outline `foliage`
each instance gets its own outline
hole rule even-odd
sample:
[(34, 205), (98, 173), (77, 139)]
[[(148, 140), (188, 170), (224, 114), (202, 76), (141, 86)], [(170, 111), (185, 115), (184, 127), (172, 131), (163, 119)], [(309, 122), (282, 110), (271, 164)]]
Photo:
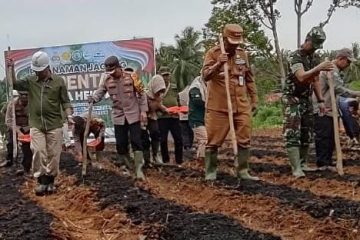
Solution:
[(282, 124), (283, 119), (282, 108), (282, 104), (279, 102), (275, 103), (269, 104), (261, 104), (258, 109), (258, 111), (256, 115), (253, 119), (253, 120), (252, 124), (253, 128), (268, 128), (272, 127), (281, 126)]
[(280, 17), (280, 12), (275, 7), (276, 0), (241, 0), (237, 1), (227, 0), (215, 0), (211, 3), (214, 5), (211, 18), (205, 26), (207, 27), (204, 31), (204, 36), (207, 44), (214, 42), (218, 34), (226, 23), (237, 23), (243, 26), (245, 32), (245, 36), (249, 43), (246, 47), (249, 51), (253, 50), (252, 55), (258, 56), (262, 56), (270, 58), (274, 57), (272, 52), (273, 47), (269, 39), (265, 35), (264, 31), (261, 30), (262, 25), (272, 31), (277, 61), (277, 66), (273, 67), (281, 74), (279, 79), (283, 84), (285, 81), (285, 73), (281, 51), (280, 45), (277, 32), (277, 21)]
[(175, 46), (171, 46), (161, 45), (159, 49), (156, 50), (156, 59), (158, 67), (163, 66), (167, 66), (171, 68), (172, 74), (173, 79), (176, 84), (178, 89), (181, 90), (191, 82), (195, 77), (199, 75), (202, 66), (203, 56), (204, 55), (202, 41), (200, 40), (201, 34), (200, 32), (194, 30), (193, 27), (187, 27), (182, 31), (181, 35), (176, 34), (175, 39), (176, 43)]
[(246, 48), (251, 51), (253, 51), (257, 54), (264, 56), (270, 56), (273, 48), (270, 40), (266, 37), (265, 33), (261, 28), (261, 23), (250, 14), (256, 6), (255, 1), (243, 0), (213, 0), (212, 2), (213, 6), (212, 13), (208, 23), (205, 24), (205, 28), (203, 30), (204, 42), (205, 48), (209, 48), (213, 46), (217, 40), (220, 32), (221, 33), (224, 26), (229, 23), (236, 23), (242, 26), (244, 30), (245, 39), (247, 40)]
[[(1, 81), (0, 82), (0, 109), (1, 110), (5, 107), (6, 107), (7, 103), (7, 88), (5, 80)], [(0, 131), (1, 136), (5, 136), (6, 129), (5, 120), (5, 114), (1, 111), (0, 110)]]
[(278, 71), (277, 70), (277, 63), (275, 59), (274, 58), (270, 58), (256, 57), (258, 58), (254, 58), (253, 62), (253, 66), (252, 66), (255, 78), (255, 80), (257, 87), (258, 96), (260, 100), (263, 100), (266, 94), (277, 90), (281, 90), (281, 86), (279, 83), (280, 76)]

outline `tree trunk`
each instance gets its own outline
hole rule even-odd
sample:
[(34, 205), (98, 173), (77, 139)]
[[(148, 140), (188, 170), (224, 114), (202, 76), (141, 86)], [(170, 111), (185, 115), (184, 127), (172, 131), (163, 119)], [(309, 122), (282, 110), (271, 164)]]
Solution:
[(272, 29), (274, 40), (275, 48), (278, 62), (279, 66), (279, 68), (281, 76), (281, 87), (284, 88), (285, 82), (285, 71), (284, 67), (283, 62), (281, 51), (278, 37), (276, 25), (276, 20), (277, 19), (273, 18), (273, 24)]
[(302, 17), (300, 12), (297, 16), (297, 48), (300, 48), (301, 44), (301, 17)]

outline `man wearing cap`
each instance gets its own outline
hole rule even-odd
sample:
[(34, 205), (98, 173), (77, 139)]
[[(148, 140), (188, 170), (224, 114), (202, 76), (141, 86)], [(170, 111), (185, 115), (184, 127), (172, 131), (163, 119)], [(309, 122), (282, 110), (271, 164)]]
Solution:
[(105, 72), (107, 76), (103, 84), (95, 91), (94, 95), (89, 97), (89, 101), (96, 103), (100, 101), (104, 96), (108, 92), (113, 103), (112, 110), (112, 116), (114, 125), (117, 151), (118, 155), (118, 159), (121, 163), (125, 162), (128, 167), (132, 169), (132, 160), (130, 157), (128, 145), (129, 141), (128, 137), (130, 132), (130, 140), (132, 148), (134, 152), (135, 174), (136, 178), (141, 180), (145, 179), (142, 169), (144, 163), (143, 154), (143, 150), (141, 138), (141, 125), (147, 125), (147, 114), (148, 108), (146, 96), (142, 88), (136, 88), (135, 83), (131, 76), (132, 74), (127, 71), (123, 71), (116, 56), (110, 56), (105, 61)]
[[(5, 123), (7, 127), (7, 159), (6, 166), (11, 166), (13, 163), (13, 131), (12, 127), (13, 119), (13, 109), (15, 105), (15, 121), (16, 127), (15, 129), (17, 137), (21, 137), (25, 134), (29, 134), (30, 129), (29, 126), (28, 101), (28, 93), (14, 90), (15, 94), (13, 94), (14, 98), (13, 101), (8, 103), (5, 118)], [(30, 147), (30, 143), (24, 142), (20, 144), (23, 155), (22, 164), (24, 169), (27, 173), (30, 171), (32, 162), (32, 153)]]
[[(38, 184), (35, 189), (36, 195), (41, 195), (54, 192), (54, 181), (59, 172), (59, 166), (60, 156), (62, 148), (63, 134), (62, 128), (63, 122), (61, 111), (64, 110), (66, 114), (69, 123), (73, 124), (71, 113), (71, 106), (66, 86), (63, 78), (52, 73), (50, 69), (50, 60), (48, 54), (42, 51), (38, 51), (32, 55), (31, 68), (36, 74), (28, 77), (23, 80), (15, 81), (15, 74), (13, 71), (14, 89), (21, 91), (28, 91), (29, 96), (29, 119), (31, 142), (31, 147), (33, 154), (32, 170), (35, 178), (37, 178)], [(8, 59), (7, 64), (13, 64), (12, 60)]]
[(328, 82), (333, 80), (334, 89), (336, 98), (343, 97), (349, 98), (350, 97), (360, 97), (360, 91), (353, 91), (344, 87), (344, 81), (341, 73), (348, 67), (350, 66), (351, 62), (355, 61), (352, 51), (346, 47), (337, 52), (336, 58), (332, 62), (335, 68), (330, 73), (326, 72), (320, 72), (320, 87), (323, 98), (326, 111), (324, 115), (320, 114), (319, 106), (314, 93), (312, 97), (314, 106), (315, 122), (314, 127), (315, 137), (316, 159), (317, 168), (318, 166), (321, 171), (335, 166), (332, 162), (332, 156), (335, 144), (334, 139), (333, 112), (332, 114), (330, 91)]
[(313, 121), (313, 110), (311, 100), (311, 96), (314, 89), (314, 101), (319, 102), (319, 110), (321, 114), (325, 111), (324, 100), (319, 87), (319, 73), (322, 71), (328, 71), (333, 69), (333, 64), (329, 61), (320, 62), (320, 58), (314, 51), (321, 49), (323, 44), (326, 39), (326, 35), (321, 27), (313, 27), (307, 35), (304, 43), (301, 48), (291, 53), (289, 59), (289, 71), (283, 92), (282, 101), (284, 105), (284, 123), (283, 130), (288, 157), (292, 168), (292, 174), (296, 177), (301, 177), (305, 176), (304, 171), (308, 171), (313, 170), (307, 167), (309, 144), (311, 141)]
[(223, 30), (224, 45), (226, 53), (222, 53), (219, 45), (212, 48), (206, 53), (202, 73), (203, 79), (207, 82), (208, 96), (206, 105), (205, 124), (208, 137), (205, 156), (205, 180), (215, 180), (216, 176), (218, 148), (222, 145), (229, 131), (230, 127), (228, 116), (228, 106), (227, 106), (224, 69), (224, 63), (227, 63), (229, 67), (229, 81), (235, 131), (239, 151), (237, 158), (236, 176), (242, 179), (257, 180), (259, 179), (250, 175), (249, 172), (248, 161), (250, 157), (251, 112), (256, 110), (257, 101), (256, 88), (253, 75), (251, 71), (246, 51), (238, 47), (243, 41), (243, 28), (237, 24), (226, 24)]
[[(159, 115), (158, 121), (161, 139), (161, 152), (162, 158), (164, 163), (168, 163), (170, 159), (168, 149), (168, 135), (170, 130), (172, 136), (174, 140), (175, 154), (175, 162), (180, 165), (183, 161), (183, 144), (179, 114), (170, 114), (165, 111), (161, 111)], [(177, 89), (172, 87), (171, 82), (171, 73), (168, 67), (163, 66), (159, 68), (159, 73), (163, 78), (165, 82), (166, 89), (163, 98), (163, 105), (167, 108), (175, 106), (178, 106), (178, 96)]]

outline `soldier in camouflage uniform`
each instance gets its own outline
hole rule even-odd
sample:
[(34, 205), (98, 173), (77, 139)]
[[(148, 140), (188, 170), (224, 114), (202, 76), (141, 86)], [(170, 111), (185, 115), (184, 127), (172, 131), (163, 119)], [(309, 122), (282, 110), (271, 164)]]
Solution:
[(318, 49), (321, 49), (326, 36), (321, 27), (313, 27), (307, 35), (304, 43), (301, 48), (291, 53), (289, 60), (289, 72), (286, 80), (282, 99), (284, 106), (284, 124), (283, 129), (285, 140), (285, 144), (292, 169), (292, 174), (296, 177), (301, 177), (305, 176), (304, 171), (310, 170), (306, 165), (308, 154), (309, 144), (311, 140), (313, 121), (312, 117), (313, 115), (311, 97), (313, 90), (322, 113), (325, 112), (324, 101), (320, 91), (318, 78), (320, 71), (327, 71), (332, 70), (333, 66), (330, 61), (325, 61), (320, 64), (320, 57), (314, 52)]

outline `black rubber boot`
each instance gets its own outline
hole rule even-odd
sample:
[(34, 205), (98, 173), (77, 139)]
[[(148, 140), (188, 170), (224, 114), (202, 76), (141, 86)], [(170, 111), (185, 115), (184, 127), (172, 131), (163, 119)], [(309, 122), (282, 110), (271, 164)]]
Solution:
[(48, 182), (48, 177), (46, 175), (42, 175), (40, 176), (39, 176), (37, 180), (38, 182), (38, 183), (34, 190), (36, 195), (38, 196), (42, 196), (46, 194)]
[(47, 188), (48, 189), (46, 189), (49, 194), (50, 194), (54, 193), (56, 189), (55, 188), (54, 183), (55, 177), (53, 176), (47, 176), (48, 183)]

